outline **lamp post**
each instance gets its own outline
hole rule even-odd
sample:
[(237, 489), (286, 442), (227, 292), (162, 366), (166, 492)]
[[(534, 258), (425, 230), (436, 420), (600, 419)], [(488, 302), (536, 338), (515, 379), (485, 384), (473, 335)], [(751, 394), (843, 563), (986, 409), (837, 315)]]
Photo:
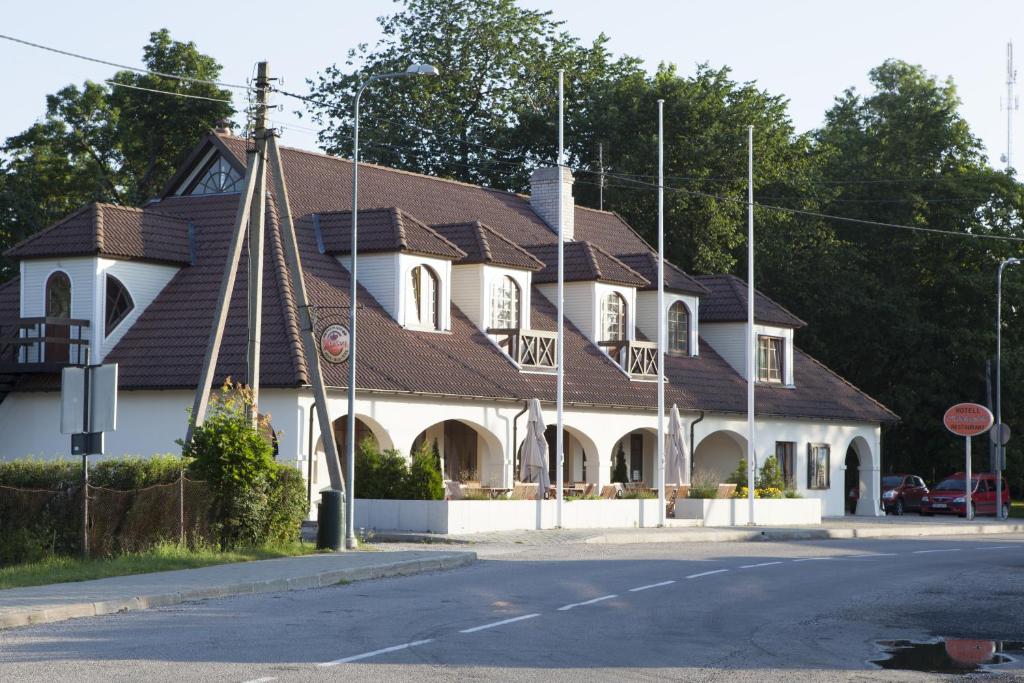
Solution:
[(345, 548), (354, 550), (357, 545), (354, 530), (354, 470), (356, 422), (355, 417), (356, 352), (357, 270), (358, 192), (359, 148), (359, 105), (362, 94), (371, 83), (380, 80), (419, 76), (438, 76), (440, 71), (431, 64), (412, 64), (403, 72), (392, 72), (373, 75), (361, 85), (357, 92), (354, 103), (351, 242), (350, 279), (350, 304), (349, 333), (350, 337), (348, 391), (347, 396), (348, 403), (346, 453), (345, 496), (346, 514)]
[[(997, 304), (996, 327), (996, 393), (995, 402), (996, 414), (997, 436), (1001, 437), (1002, 424), (1001, 405), (1001, 294), (1003, 271), (1008, 265), (1021, 265), (1021, 259), (1010, 257), (1000, 263), (997, 276)], [(996, 519), (1002, 519), (1002, 470), (1004, 465), (1005, 447), (1001, 442), (1001, 438), (997, 438), (996, 445)]]

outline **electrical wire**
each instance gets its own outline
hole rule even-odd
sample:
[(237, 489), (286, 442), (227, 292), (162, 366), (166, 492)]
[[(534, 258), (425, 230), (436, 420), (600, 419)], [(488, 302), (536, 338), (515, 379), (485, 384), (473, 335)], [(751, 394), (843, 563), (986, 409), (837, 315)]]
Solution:
[(112, 62), (36, 43), (0, 33), (0, 39), (6, 40), (50, 52), (83, 60), (132, 71), (176, 80), (212, 85), (220, 87), (248, 90), (249, 86), (196, 78), (159, 72), (137, 67)]
[(184, 98), (202, 100), (223, 103), (233, 104), (232, 100), (208, 97), (149, 88), (122, 83), (110, 80), (105, 80), (104, 83), (113, 86), (127, 88), (135, 90), (167, 95)]

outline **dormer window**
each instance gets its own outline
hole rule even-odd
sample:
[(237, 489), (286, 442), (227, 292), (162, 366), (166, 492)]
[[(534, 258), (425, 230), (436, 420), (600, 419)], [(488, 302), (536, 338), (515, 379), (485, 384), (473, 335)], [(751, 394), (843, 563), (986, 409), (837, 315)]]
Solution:
[(614, 292), (606, 295), (602, 300), (601, 315), (602, 327), (601, 325), (602, 341), (612, 341), (625, 340), (627, 336), (627, 305), (624, 298), (619, 294)]
[(242, 188), (242, 177), (236, 169), (221, 156), (217, 156), (211, 163), (209, 167), (200, 174), (198, 179), (186, 194), (197, 195), (224, 194), (240, 192)]
[(688, 310), (682, 301), (676, 301), (670, 307), (668, 313), (668, 352), (683, 355), (688, 354), (689, 328), (689, 319)]
[(435, 330), (440, 329), (438, 296), (440, 288), (438, 275), (428, 266), (421, 265), (413, 268), (410, 272), (410, 282), (412, 297), (410, 315), (410, 321), (412, 325), (431, 328)]
[(501, 329), (518, 329), (521, 325), (521, 294), (519, 286), (512, 277), (506, 275), (493, 283), (491, 289), (491, 327)]
[(134, 307), (134, 302), (126, 287), (115, 277), (107, 274), (106, 278), (105, 309), (105, 335), (109, 337), (119, 324), (127, 317)]
[(784, 338), (761, 335), (758, 338), (757, 367), (757, 381), (767, 383), (782, 383), (784, 375), (783, 361), (784, 355)]

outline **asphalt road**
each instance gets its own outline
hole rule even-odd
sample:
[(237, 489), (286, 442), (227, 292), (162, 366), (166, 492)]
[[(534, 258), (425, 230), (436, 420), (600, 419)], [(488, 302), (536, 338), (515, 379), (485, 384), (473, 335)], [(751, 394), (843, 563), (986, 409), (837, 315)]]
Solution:
[[(484, 559), (469, 568), (313, 590), (233, 598), (0, 632), (0, 681), (109, 680), (202, 681), (501, 680), (926, 680), (932, 675), (877, 669), (867, 661), (879, 657), (876, 640), (948, 637), (1024, 640), (1024, 538), (1002, 537), (826, 542), (479, 548)], [(1024, 680), (1024, 661), (998, 667), (986, 680)]]

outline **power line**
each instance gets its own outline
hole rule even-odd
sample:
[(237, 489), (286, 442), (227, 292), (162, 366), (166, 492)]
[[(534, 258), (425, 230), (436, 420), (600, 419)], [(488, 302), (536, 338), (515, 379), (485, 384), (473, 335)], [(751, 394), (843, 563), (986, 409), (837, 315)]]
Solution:
[(184, 98), (202, 100), (223, 103), (233, 104), (232, 100), (208, 97), (155, 89), (132, 85), (105, 79), (104, 83), (113, 86), (127, 88), (135, 90)]
[(36, 43), (0, 33), (0, 39), (6, 40), (39, 49), (91, 62), (150, 75), (177, 80), (245, 90), (250, 90), (249, 86), (202, 79), (154, 71), (138, 67), (116, 63)]

